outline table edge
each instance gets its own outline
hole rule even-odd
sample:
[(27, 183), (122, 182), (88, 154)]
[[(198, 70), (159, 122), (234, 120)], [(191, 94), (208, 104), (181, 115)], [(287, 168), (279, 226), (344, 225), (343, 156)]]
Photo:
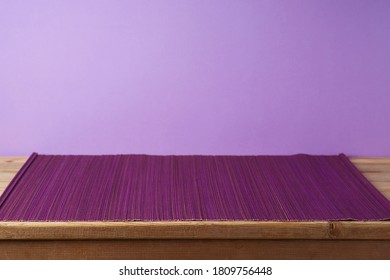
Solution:
[(110, 239), (363, 239), (390, 240), (390, 221), (317, 221), (299, 222), (249, 221), (176, 221), (154, 222), (135, 221), (129, 222), (102, 222), (0, 222), (0, 240), (77, 240)]

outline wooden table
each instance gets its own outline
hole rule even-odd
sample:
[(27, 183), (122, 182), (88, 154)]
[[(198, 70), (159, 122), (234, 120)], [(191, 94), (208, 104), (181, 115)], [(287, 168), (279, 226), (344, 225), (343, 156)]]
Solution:
[[(0, 259), (390, 259), (390, 221), (376, 222), (242, 222), (235, 221), (222, 222), (205, 222), (0, 222)], [(359, 169), (386, 197), (390, 200), (390, 158), (353, 158), (352, 161)], [(0, 195), (27, 159), (26, 157), (0, 157)]]

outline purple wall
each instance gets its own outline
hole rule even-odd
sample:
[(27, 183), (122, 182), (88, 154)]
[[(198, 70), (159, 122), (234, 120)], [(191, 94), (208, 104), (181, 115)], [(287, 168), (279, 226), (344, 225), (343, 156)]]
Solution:
[(273, 1), (269, 0), (203, 1), (118, 1), (21, 1), (0, 1), (0, 155), (27, 155), (34, 151), (45, 153), (98, 153), (201, 154), (285, 154), (298, 153), (331, 154), (343, 152), (349, 155), (372, 156), (390, 156), (390, 1), (339, 1)]

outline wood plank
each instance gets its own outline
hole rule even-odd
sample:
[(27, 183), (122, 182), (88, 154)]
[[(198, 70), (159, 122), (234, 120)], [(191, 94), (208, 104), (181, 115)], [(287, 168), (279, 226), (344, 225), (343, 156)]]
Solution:
[(350, 161), (355, 164), (371, 164), (375, 165), (380, 164), (390, 164), (390, 157), (385, 157), (371, 158), (353, 157), (349, 157)]
[(29, 157), (0, 157), (0, 195), (2, 194), (10, 182), (26, 161)]
[(6, 172), (17, 173), (21, 168), (23, 164), (0, 164), (0, 173), (2, 172)]
[(372, 172), (377, 173), (389, 173), (390, 171), (390, 164), (378, 164), (374, 165), (362, 164), (356, 164), (354, 165), (358, 168), (360, 172), (364, 172), (368, 173)]
[(369, 173), (366, 172), (361, 173), (370, 181), (381, 182), (390, 182), (390, 173), (373, 173), (369, 172)]
[(96, 239), (372, 239), (385, 239), (390, 240), (390, 221), (377, 221), (363, 222), (359, 221), (331, 222), (266, 222), (244, 221), (191, 221), (169, 222), (163, 222), (0, 222), (0, 240), (73, 240)]
[(8, 185), (9, 183), (20, 169), (29, 157), (0, 157), (0, 195), (3, 193), (4, 189), (4, 185)]
[(23, 156), (10, 156), (6, 157), (2, 156), (1, 158), (0, 156), (0, 164), (5, 163), (9, 164), (16, 163), (22, 164), (26, 162), (28, 158), (29, 157)]
[(281, 259), (384, 259), (390, 259), (390, 241), (376, 240), (90, 240), (76, 241), (72, 240), (64, 241), (54, 240), (50, 241), (42, 240), (27, 240), (17, 241), (0, 241), (0, 259), (101, 259), (108, 260), (113, 259), (117, 260), (168, 259)]
[(390, 191), (383, 191), (381, 192), (389, 201), (390, 199)]
[(6, 182), (0, 182), (0, 189), (5, 189), (8, 185), (10, 183)]
[(11, 181), (16, 174), (18, 172), (14, 172), (6, 171), (2, 170), (0, 173), (0, 182), (7, 182)]
[(0, 197), (5, 190), (9, 183), (10, 182), (5, 182), (7, 181), (3, 182), (0, 182)]
[(386, 198), (390, 200), (390, 182), (371, 182)]
[(330, 226), (328, 222), (263, 222), (241, 221), (182, 221), (168, 222), (163, 222), (0, 222), (0, 240), (10, 240), (21, 239), (25, 240), (34, 239), (43, 239), (47, 240), (54, 239), (127, 239), (326, 239), (330, 238), (329, 232)]
[(351, 239), (349, 238), (358, 239), (377, 239), (390, 240), (390, 221), (376, 222), (370, 222), (372, 221), (364, 222), (343, 221), (339, 222), (332, 222), (331, 235), (332, 239)]
[(390, 190), (390, 182), (378, 182), (372, 181), (374, 182), (371, 182), (376, 188), (386, 191), (386, 190)]
[(388, 167), (384, 165), (377, 166), (375, 165), (370, 166), (372, 167), (362, 166), (358, 166), (358, 165), (356, 166), (361, 173), (390, 173), (390, 164)]

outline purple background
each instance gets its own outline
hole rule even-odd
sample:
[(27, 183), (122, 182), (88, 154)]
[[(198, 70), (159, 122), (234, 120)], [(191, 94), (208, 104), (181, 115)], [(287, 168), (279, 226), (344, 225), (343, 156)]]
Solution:
[(390, 156), (390, 1), (339, 1), (275, 1), (213, 0), (139, 1), (21, 1), (0, 1), (0, 155), (27, 155), (34, 151), (42, 153), (66, 153), (233, 154), (287, 154), (298, 153), (331, 154), (342, 152), (356, 156)]

